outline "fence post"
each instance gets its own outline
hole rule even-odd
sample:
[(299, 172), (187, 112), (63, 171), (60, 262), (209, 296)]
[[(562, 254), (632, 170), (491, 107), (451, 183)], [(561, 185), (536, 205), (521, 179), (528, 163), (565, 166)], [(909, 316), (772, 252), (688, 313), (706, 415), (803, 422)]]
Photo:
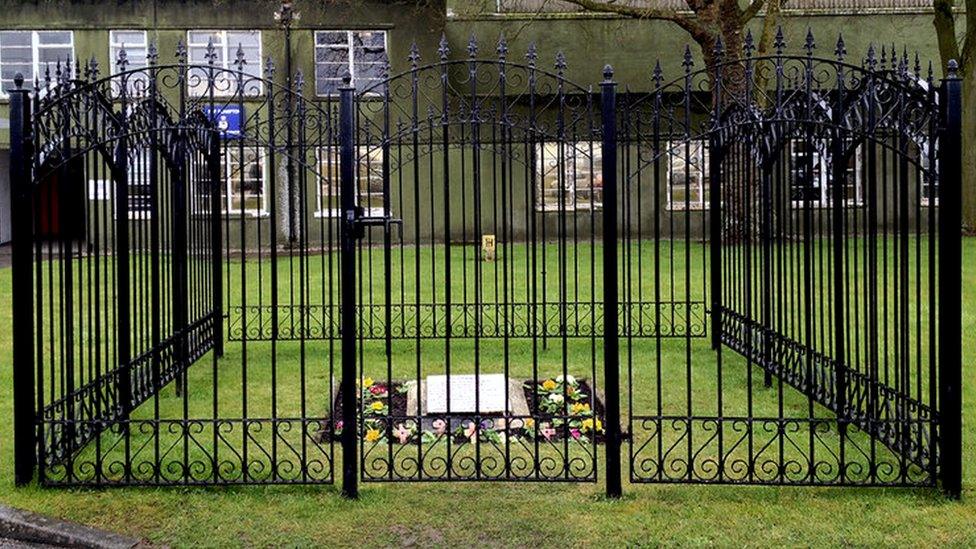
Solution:
[(941, 481), (943, 490), (951, 497), (957, 498), (961, 495), (962, 473), (962, 426), (961, 293), (961, 218), (962, 183), (961, 138), (962, 82), (958, 75), (958, 63), (953, 60), (949, 64), (947, 77), (943, 80), (941, 89), (942, 131), (939, 146), (939, 186), (938, 190), (939, 210), (938, 290), (939, 316), (938, 346), (939, 350), (939, 417)]
[(222, 209), (221, 198), (221, 184), (220, 160), (221, 148), (220, 131), (215, 129), (210, 132), (211, 138), (210, 149), (208, 153), (208, 167), (210, 182), (211, 211), (212, 281), (212, 302), (214, 322), (214, 351), (217, 357), (222, 357), (224, 353), (223, 310), (223, 258), (221, 214)]
[(175, 339), (175, 359), (177, 367), (175, 381), (177, 395), (182, 395), (185, 388), (184, 375), (189, 363), (188, 320), (188, 279), (187, 250), (188, 242), (187, 187), (188, 181), (186, 165), (187, 161), (186, 141), (188, 137), (182, 130), (178, 130), (179, 134), (175, 147), (176, 157), (175, 175), (171, 190), (172, 224), (172, 280), (173, 332)]
[(606, 453), (607, 497), (619, 498), (622, 494), (619, 355), (618, 312), (619, 307), (617, 255), (618, 227), (618, 214), (616, 110), (616, 84), (613, 80), (613, 68), (606, 64), (603, 73), (604, 79), (601, 86), (602, 148), (603, 204), (603, 256), (604, 315), (604, 377), (606, 401)]
[(341, 250), (340, 261), (342, 357), (341, 361), (342, 377), (341, 381), (343, 426), (341, 436), (343, 459), (343, 477), (342, 494), (349, 498), (358, 498), (358, 453), (356, 345), (356, 286), (355, 269), (357, 208), (356, 201), (355, 176), (354, 90), (347, 75), (340, 90), (340, 202), (342, 217), (340, 230)]
[[(112, 176), (114, 180), (115, 212), (115, 230), (116, 306), (117, 325), (115, 330), (118, 377), (117, 404), (120, 410), (120, 420), (127, 420), (132, 409), (131, 348), (130, 249), (129, 220), (128, 170), (127, 117), (122, 115), (123, 126), (118, 145)], [(130, 441), (127, 433), (125, 439), (125, 462), (129, 464)], [(125, 105), (125, 91), (122, 91), (123, 105)], [(129, 472), (127, 466), (125, 474), (127, 479)]]
[(20, 486), (29, 483), (33, 478), (36, 454), (34, 357), (32, 248), (33, 232), (31, 179), (32, 153), (30, 145), (30, 102), (29, 90), (23, 89), (24, 77), (18, 73), (14, 80), (16, 89), (10, 91), (10, 199), (12, 222), (12, 298), (13, 320), (13, 379), (15, 474), (15, 483)]

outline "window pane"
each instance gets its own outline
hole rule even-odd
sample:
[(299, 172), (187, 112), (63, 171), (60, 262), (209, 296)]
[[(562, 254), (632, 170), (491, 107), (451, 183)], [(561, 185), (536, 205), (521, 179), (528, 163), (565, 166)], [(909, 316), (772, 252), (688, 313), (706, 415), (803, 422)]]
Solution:
[(38, 44), (42, 46), (47, 45), (65, 45), (70, 46), (71, 42), (71, 31), (38, 31)]

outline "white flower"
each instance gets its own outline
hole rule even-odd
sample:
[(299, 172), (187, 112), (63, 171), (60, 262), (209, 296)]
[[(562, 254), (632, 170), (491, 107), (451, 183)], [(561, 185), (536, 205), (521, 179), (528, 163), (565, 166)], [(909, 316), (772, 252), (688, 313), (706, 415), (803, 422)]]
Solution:
[(574, 376), (570, 375), (564, 376), (560, 375), (555, 378), (558, 383), (563, 383), (564, 381), (569, 385), (575, 385), (577, 381)]
[(563, 402), (565, 400), (564, 399), (563, 395), (557, 393), (553, 393), (548, 396), (548, 399), (554, 402), (559, 403)]

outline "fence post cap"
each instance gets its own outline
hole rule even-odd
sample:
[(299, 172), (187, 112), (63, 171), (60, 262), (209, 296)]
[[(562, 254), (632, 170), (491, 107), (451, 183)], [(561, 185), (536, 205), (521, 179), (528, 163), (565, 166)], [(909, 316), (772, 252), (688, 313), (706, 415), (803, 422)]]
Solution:
[(603, 69), (604, 84), (610, 84), (614, 83), (613, 80), (614, 70), (611, 64), (606, 64)]
[(23, 75), (20, 71), (14, 75), (13, 81), (17, 90), (21, 90), (23, 88), (24, 80), (25, 80)]

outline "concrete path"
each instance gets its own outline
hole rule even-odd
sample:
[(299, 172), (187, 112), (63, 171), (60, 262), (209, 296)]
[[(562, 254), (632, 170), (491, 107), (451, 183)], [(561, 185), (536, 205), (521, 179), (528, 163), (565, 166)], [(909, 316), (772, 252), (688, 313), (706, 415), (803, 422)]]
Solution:
[(140, 545), (140, 540), (92, 528), (85, 526), (3, 506), (0, 506), (0, 549), (54, 547), (78, 547), (104, 549), (130, 549)]

